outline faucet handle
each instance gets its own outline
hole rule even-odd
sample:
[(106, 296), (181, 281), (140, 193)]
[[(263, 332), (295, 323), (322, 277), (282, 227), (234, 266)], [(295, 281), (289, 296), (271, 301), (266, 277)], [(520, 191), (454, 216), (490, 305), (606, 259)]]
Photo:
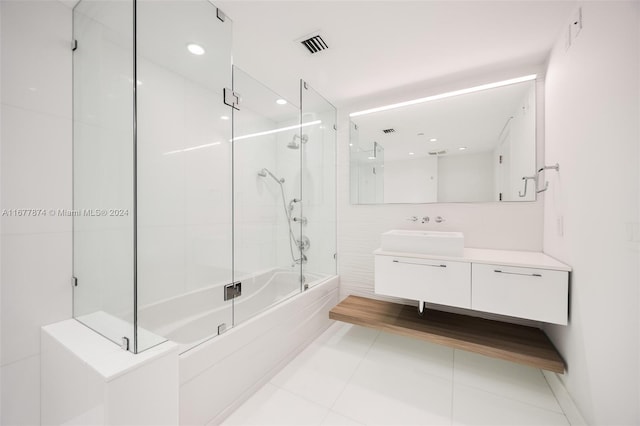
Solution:
[(424, 216), (421, 221), (421, 223), (428, 223), (430, 220), (431, 219), (427, 216)]
[(416, 216), (412, 216), (406, 219), (408, 221), (416, 222), (418, 221), (418, 217)]
[(438, 215), (435, 219), (436, 224), (437, 223), (441, 223), (445, 221), (445, 219), (443, 217), (439, 216)]

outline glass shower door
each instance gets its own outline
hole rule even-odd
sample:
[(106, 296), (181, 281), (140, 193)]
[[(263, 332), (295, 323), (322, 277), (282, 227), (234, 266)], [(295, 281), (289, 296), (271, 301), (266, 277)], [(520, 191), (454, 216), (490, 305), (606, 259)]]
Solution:
[(134, 133), (134, 3), (130, 1), (85, 1), (80, 2), (73, 10), (73, 36), (77, 43), (73, 55), (73, 139), (73, 210), (67, 213), (73, 217), (73, 272), (75, 279), (73, 295), (73, 314), (75, 318), (109, 339), (132, 350), (134, 345), (135, 220), (134, 199), (135, 176)]
[(238, 324), (277, 303), (300, 292), (300, 275), (301, 255), (297, 242), (300, 237), (300, 172), (299, 163), (301, 148), (304, 144), (299, 135), (299, 108), (277, 94), (235, 66), (233, 70), (234, 89), (240, 96), (241, 100), (233, 116), (234, 214), (234, 263), (235, 281), (242, 281), (242, 294), (236, 301), (234, 308), (234, 324)]
[(233, 281), (232, 252), (232, 228), (231, 107), (224, 102), (224, 88), (231, 88), (231, 23), (207, 0), (185, 1), (137, 1), (137, 193), (138, 212), (137, 229), (137, 293), (139, 350), (143, 350), (157, 343), (155, 336), (162, 336), (181, 345), (183, 351), (223, 332), (233, 324), (233, 300), (225, 288)]
[(302, 197), (302, 215), (306, 220), (302, 221), (301, 240), (305, 242), (303, 253), (305, 260), (302, 265), (303, 279), (309, 286), (327, 276), (336, 274), (336, 159), (337, 115), (336, 108), (305, 82), (301, 80), (301, 138), (307, 142), (302, 145), (301, 155)]
[(167, 339), (175, 340), (185, 350), (218, 334), (232, 325), (233, 303), (226, 288), (233, 281), (232, 236), (231, 107), (224, 103), (224, 88), (231, 88), (231, 21), (207, 0), (187, 1), (82, 1), (74, 9), (74, 37), (78, 43), (73, 55), (74, 87), (74, 210), (68, 213), (73, 216), (74, 266), (74, 317), (132, 352), (140, 352)]

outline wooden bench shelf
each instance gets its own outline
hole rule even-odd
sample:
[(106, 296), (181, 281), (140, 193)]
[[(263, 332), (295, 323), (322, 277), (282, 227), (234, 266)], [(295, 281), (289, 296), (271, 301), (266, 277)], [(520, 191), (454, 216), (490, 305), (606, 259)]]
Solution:
[(332, 319), (420, 339), (447, 346), (559, 373), (564, 373), (566, 365), (560, 355), (544, 332), (537, 328), (434, 310), (425, 310), (424, 317), (419, 315), (416, 307), (356, 296), (349, 296), (330, 311), (329, 316)]

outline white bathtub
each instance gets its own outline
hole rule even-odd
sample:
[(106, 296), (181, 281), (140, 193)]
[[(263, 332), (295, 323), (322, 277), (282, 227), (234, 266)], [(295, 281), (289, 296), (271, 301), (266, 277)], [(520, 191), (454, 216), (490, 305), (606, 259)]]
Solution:
[[(138, 316), (139, 326), (178, 344), (182, 353), (218, 335), (218, 325), (226, 329), (241, 324), (264, 311), (300, 293), (301, 289), (299, 270), (283, 269), (271, 269), (245, 276), (238, 280), (242, 283), (242, 295), (232, 301), (224, 301), (224, 283), (213, 285), (175, 297), (141, 307)], [(311, 287), (329, 278), (319, 274), (305, 273), (303, 282)]]
[[(223, 309), (207, 307), (205, 301), (208, 296), (222, 298), (222, 288), (218, 286), (181, 296), (181, 300), (166, 301), (164, 306), (153, 306), (147, 311), (149, 324), (155, 319), (157, 326), (164, 327), (165, 335), (183, 346), (179, 359), (180, 403), (180, 425), (194, 425), (217, 424), (267, 381), (331, 324), (327, 313), (338, 301), (338, 276), (322, 277), (306, 273), (309, 289), (300, 293), (298, 274), (278, 269), (242, 281), (242, 296), (235, 300), (236, 325), (221, 335), (207, 340), (209, 331), (216, 328)], [(196, 306), (202, 307), (196, 314), (180, 317), (191, 302), (191, 310)], [(164, 312), (171, 318), (153, 317), (151, 313), (160, 315)]]

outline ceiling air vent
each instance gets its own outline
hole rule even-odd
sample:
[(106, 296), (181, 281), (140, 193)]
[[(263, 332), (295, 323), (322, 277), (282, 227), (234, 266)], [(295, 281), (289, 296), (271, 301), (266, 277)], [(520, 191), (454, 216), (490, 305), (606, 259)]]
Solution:
[(395, 129), (393, 128), (387, 128), (389, 129), (385, 129), (381, 130), (386, 134), (395, 132)]
[(306, 38), (300, 41), (309, 51), (310, 53), (314, 54), (324, 50), (328, 49), (328, 45), (322, 38), (318, 33), (316, 35)]
[(429, 151), (428, 154), (431, 155), (442, 155), (446, 154), (447, 151), (446, 150), (443, 150), (439, 151)]

